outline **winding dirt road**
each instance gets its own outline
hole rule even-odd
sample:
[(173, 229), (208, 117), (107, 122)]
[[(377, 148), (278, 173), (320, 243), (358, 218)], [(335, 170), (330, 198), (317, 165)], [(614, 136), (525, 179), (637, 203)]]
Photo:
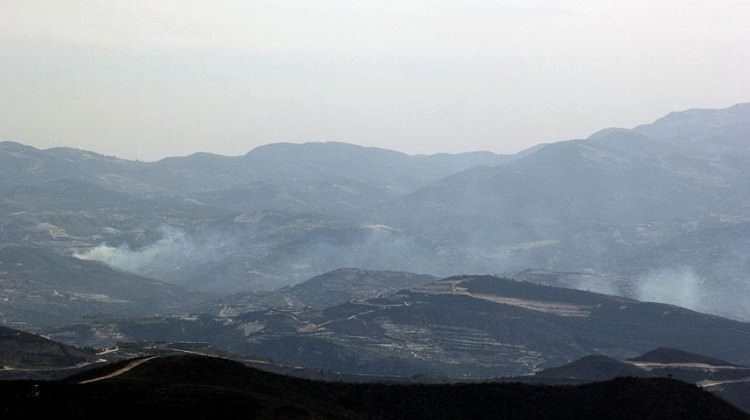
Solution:
[(126, 373), (137, 367), (142, 365), (150, 361), (159, 357), (158, 355), (132, 361), (125, 366), (115, 371), (103, 376), (95, 378), (89, 379), (79, 382), (79, 384), (84, 384), (93, 383), (117, 377)]

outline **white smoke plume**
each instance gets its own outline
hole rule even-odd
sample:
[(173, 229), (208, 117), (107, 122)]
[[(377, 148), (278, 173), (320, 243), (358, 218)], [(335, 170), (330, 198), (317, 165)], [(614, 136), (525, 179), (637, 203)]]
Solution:
[(695, 272), (691, 267), (681, 267), (673, 269), (661, 269), (648, 272), (637, 280), (636, 295), (637, 300), (671, 304), (695, 310), (705, 309), (701, 297), (705, 295), (703, 290), (704, 282)]
[(164, 279), (164, 273), (174, 273), (196, 264), (219, 260), (226, 243), (206, 238), (196, 239), (180, 229), (169, 226), (162, 226), (159, 230), (161, 238), (152, 244), (136, 249), (131, 249), (127, 244), (115, 247), (103, 244), (85, 251), (73, 254), (76, 258), (102, 262), (114, 268), (147, 276), (151, 276)]
[(746, 298), (750, 292), (750, 284), (744, 279), (733, 276), (728, 273), (712, 272), (710, 277), (700, 274), (693, 268), (685, 266), (679, 268), (661, 269), (651, 271), (637, 279), (634, 297), (640, 300), (672, 304), (701, 312), (713, 314), (745, 321), (750, 321), (750, 301)]

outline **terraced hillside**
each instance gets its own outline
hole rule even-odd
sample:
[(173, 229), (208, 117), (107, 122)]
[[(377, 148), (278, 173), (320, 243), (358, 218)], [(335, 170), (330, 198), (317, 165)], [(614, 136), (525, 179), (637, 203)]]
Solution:
[(431, 375), (458, 378), (483, 378), (529, 374), (547, 367), (559, 366), (584, 356), (597, 353), (620, 359), (634, 357), (658, 347), (669, 346), (742, 363), (750, 363), (750, 325), (665, 304), (647, 303), (619, 297), (539, 285), (491, 276), (459, 276), (444, 279), (377, 298), (353, 301), (320, 309), (275, 308), (252, 311), (233, 316), (208, 315), (104, 322), (80, 328), (59, 329), (54, 336), (85, 344), (93, 344), (102, 339), (203, 342), (233, 353), (269, 359), (279, 363), (353, 374), (383, 376)]

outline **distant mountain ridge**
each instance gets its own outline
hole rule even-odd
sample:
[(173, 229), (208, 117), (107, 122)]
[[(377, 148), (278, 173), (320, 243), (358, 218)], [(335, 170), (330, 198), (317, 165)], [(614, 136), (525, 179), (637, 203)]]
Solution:
[[(256, 182), (285, 182), (289, 176), (303, 182), (319, 179), (338, 180), (343, 183), (368, 185), (387, 191), (404, 192), (405, 188), (412, 189), (446, 175), (479, 165), (492, 165), (506, 160), (504, 156), (486, 152), (427, 155), (410, 155), (385, 149), (366, 147), (345, 143), (277, 143), (260, 146), (241, 156), (227, 156), (209, 153), (197, 153), (182, 157), (169, 157), (153, 162), (132, 161), (72, 148), (39, 149), (14, 142), (0, 142), (0, 159), (5, 170), (0, 170), (6, 183), (17, 181), (28, 182), (21, 177), (33, 174), (40, 180), (67, 178), (87, 179), (109, 188), (119, 189), (125, 192), (163, 192), (182, 193), (219, 190), (239, 187)], [(123, 183), (130, 181), (132, 188)], [(369, 170), (362, 172), (363, 165)]]
[[(273, 144), (259, 147), (244, 155), (228, 157), (203, 153), (151, 162), (133, 162), (68, 148), (40, 150), (16, 143), (0, 143), (0, 242), (57, 249), (61, 254), (82, 254), (103, 246), (123, 259), (99, 258), (110, 265), (137, 256), (144, 264), (121, 264), (114, 267), (203, 291), (225, 294), (265, 291), (294, 284), (341, 267), (423, 273), (440, 277), (461, 273), (512, 273), (531, 268), (555, 272), (598, 272), (600, 280), (618, 279), (614, 287), (597, 289), (639, 299), (667, 302), (738, 319), (750, 319), (750, 306), (740, 297), (750, 293), (746, 278), (750, 245), (741, 234), (750, 219), (750, 104), (740, 104), (726, 109), (683, 111), (631, 129), (607, 128), (582, 139), (543, 144), (509, 157), (487, 153), (414, 155), (341, 143)], [(166, 232), (176, 232), (182, 240), (176, 244)]]

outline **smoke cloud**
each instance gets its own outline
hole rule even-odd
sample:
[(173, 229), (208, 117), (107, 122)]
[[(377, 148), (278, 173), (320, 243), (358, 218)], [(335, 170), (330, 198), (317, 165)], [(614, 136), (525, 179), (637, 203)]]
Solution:
[(106, 264), (111, 267), (146, 276), (167, 280), (175, 280), (169, 273), (178, 273), (195, 265), (220, 260), (228, 247), (228, 241), (216, 238), (196, 238), (177, 228), (169, 226), (159, 227), (160, 239), (149, 245), (134, 250), (127, 244), (115, 247), (109, 245), (105, 243), (85, 251), (74, 253), (75, 257), (80, 259), (98, 261)]
[(750, 292), (749, 286), (746, 281), (729, 275), (723, 276), (713, 273), (708, 277), (691, 267), (686, 266), (677, 268), (667, 268), (650, 271), (636, 280), (634, 297), (639, 300), (671, 304), (698, 311), (746, 321), (750, 320), (750, 303), (746, 298)]
[(705, 296), (703, 289), (704, 282), (695, 272), (691, 267), (683, 267), (675, 269), (662, 269), (650, 271), (639, 279), (638, 278), (636, 289), (636, 296), (637, 300), (656, 302), (671, 304), (695, 310), (701, 310), (703, 303), (700, 296)]

